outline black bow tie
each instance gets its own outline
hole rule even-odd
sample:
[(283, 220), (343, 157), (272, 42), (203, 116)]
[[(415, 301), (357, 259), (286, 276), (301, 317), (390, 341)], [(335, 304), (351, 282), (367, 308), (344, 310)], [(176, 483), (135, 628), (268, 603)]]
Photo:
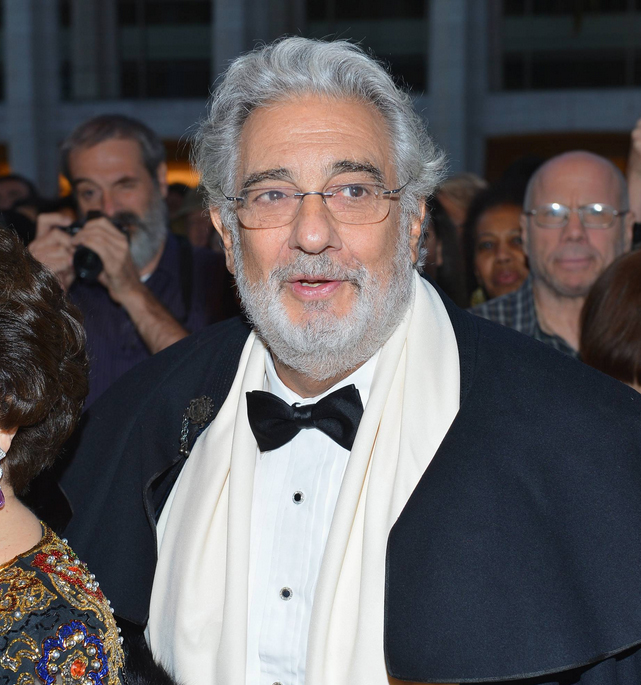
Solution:
[(261, 451), (274, 450), (289, 442), (303, 429), (318, 428), (345, 449), (351, 450), (363, 412), (363, 407), (359, 393), (354, 384), (334, 391), (314, 404), (302, 405), (294, 404), (290, 405), (271, 393), (262, 391), (246, 392), (249, 423)]

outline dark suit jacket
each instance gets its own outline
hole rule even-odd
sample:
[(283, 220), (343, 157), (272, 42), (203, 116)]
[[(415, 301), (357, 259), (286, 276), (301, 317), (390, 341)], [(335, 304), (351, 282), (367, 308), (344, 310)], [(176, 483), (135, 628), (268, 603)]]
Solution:
[[(638, 684), (641, 680), (641, 394), (523, 335), (466, 313), (445, 300), (460, 350), (461, 407), (451, 428), (391, 532), (388, 543), (386, 578), (385, 653), (389, 674), (401, 679), (420, 682), (478, 682), (527, 679), (527, 683)], [(91, 408), (74, 460), (61, 481), (75, 513), (66, 533), (73, 547), (95, 572), (118, 615), (142, 625), (146, 621), (156, 558), (155, 519), (184, 461), (178, 454), (182, 414), (192, 398), (209, 395), (219, 409), (230, 387), (248, 330), (240, 320), (229, 320), (186, 339), (134, 369)]]

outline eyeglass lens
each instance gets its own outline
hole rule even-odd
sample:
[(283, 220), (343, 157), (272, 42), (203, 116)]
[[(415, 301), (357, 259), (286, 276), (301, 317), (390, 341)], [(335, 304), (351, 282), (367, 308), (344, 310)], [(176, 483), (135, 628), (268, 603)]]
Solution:
[(318, 192), (302, 193), (294, 188), (265, 188), (244, 190), (241, 194), (242, 199), (237, 210), (239, 218), (243, 225), (249, 228), (274, 228), (286, 225), (294, 220), (306, 195), (320, 195), (331, 214), (342, 223), (356, 225), (381, 222), (389, 212), (390, 193), (385, 193), (382, 187), (372, 184), (350, 184), (346, 185), (328, 187), (322, 193)]
[(533, 213), (534, 219), (536, 224), (542, 227), (560, 227), (564, 226), (568, 223), (571, 212), (577, 212), (582, 225), (587, 228), (607, 228), (612, 225), (617, 215), (617, 211), (610, 206), (599, 203), (595, 203), (576, 208), (570, 208), (557, 202), (535, 208)]

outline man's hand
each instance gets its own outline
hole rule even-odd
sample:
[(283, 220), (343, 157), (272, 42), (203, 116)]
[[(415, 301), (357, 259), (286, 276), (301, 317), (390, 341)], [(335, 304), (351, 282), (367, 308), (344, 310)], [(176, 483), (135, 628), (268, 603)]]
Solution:
[(98, 278), (99, 282), (108, 289), (110, 297), (119, 304), (124, 304), (128, 297), (141, 289), (139, 273), (131, 258), (128, 239), (121, 231), (116, 228), (108, 218), (100, 217), (86, 222), (85, 226), (71, 240), (74, 247), (82, 245), (94, 251), (101, 259), (103, 263), (103, 270)]
[(641, 221), (641, 121), (639, 118), (631, 134), (631, 147), (627, 167), (627, 175), (630, 204), (630, 208), (637, 219)]
[(72, 222), (71, 218), (59, 213), (45, 213), (38, 215), (36, 235), (35, 239), (29, 244), (28, 248), (33, 257), (49, 268), (58, 278), (66, 293), (76, 277), (73, 267), (73, 257), (75, 249), (72, 241), (72, 237), (58, 228), (69, 226)]
[(140, 280), (140, 275), (131, 257), (127, 237), (104, 216), (88, 221), (83, 228), (72, 240), (74, 246), (82, 245), (96, 252), (103, 262), (103, 270), (97, 280), (107, 288), (111, 298), (124, 307), (152, 355), (188, 335), (188, 333)]

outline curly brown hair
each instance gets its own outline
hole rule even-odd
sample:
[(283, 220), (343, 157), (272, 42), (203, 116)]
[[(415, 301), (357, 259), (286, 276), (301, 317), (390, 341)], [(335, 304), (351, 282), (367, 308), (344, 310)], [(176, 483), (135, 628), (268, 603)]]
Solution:
[(32, 257), (13, 232), (0, 227), (0, 426), (4, 429), (19, 428), (6, 455), (7, 476), (16, 494), (23, 494), (33, 478), (51, 463), (77, 423), (88, 388), (87, 375), (88, 364), (85, 349), (85, 335), (79, 311), (69, 302), (55, 276), (45, 267)]

